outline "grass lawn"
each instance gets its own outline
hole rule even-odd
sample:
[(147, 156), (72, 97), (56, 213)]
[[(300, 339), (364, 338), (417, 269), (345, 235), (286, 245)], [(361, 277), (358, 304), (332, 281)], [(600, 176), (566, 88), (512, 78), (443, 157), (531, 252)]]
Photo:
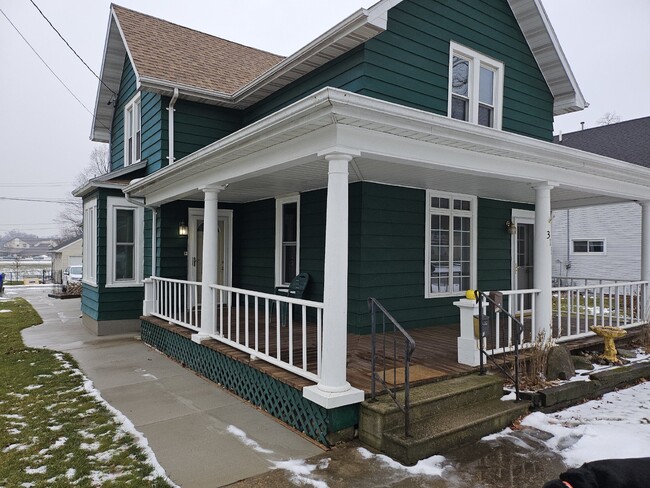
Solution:
[(159, 487), (171, 486), (155, 471), (142, 447), (98, 397), (96, 392), (69, 355), (52, 351), (28, 348), (24, 345), (20, 333), (21, 329), (43, 322), (40, 317), (27, 301), (20, 299), (0, 301), (0, 487), (65, 487), (69, 486), (136, 487), (146, 486)]

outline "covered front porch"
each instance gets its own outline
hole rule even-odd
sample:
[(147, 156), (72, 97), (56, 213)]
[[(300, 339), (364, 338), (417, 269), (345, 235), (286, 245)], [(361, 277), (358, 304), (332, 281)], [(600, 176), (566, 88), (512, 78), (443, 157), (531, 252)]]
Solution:
[[(501, 290), (511, 311), (528, 327), (523, 338), (535, 338), (540, 332), (572, 339), (588, 333), (588, 325), (602, 320), (631, 327), (645, 320), (647, 283), (650, 278), (650, 204), (644, 200), (650, 179), (648, 169), (494, 129), (482, 127), (339, 90), (324, 89), (145, 178), (131, 183), (124, 193), (158, 211), (181, 202), (203, 210), (201, 279), (164, 277), (162, 255), (167, 243), (155, 234), (154, 275), (147, 283), (144, 312), (184, 328), (196, 345), (215, 341), (235, 348), (256, 364), (265, 363), (304, 378), (303, 398), (325, 409), (335, 409), (364, 400), (364, 352), (351, 359), (354, 344), (364, 344), (368, 337), (348, 334), (349, 329), (368, 332), (367, 297), (377, 297), (409, 331), (425, 326), (452, 332), (437, 344), (433, 334), (422, 339), (417, 349), (433, 362), (421, 365), (432, 371), (468, 372), (475, 363), (478, 344), (472, 323), (477, 304), (463, 298), (465, 289)], [(643, 260), (641, 282), (575, 289), (553, 287), (551, 248), (551, 215), (552, 209), (637, 200), (643, 205)], [(280, 297), (273, 293), (273, 285), (282, 284), (283, 261), (273, 260), (293, 244), (300, 271), (318, 270), (314, 295), (309, 300)], [(220, 215), (229, 210), (238, 239), (231, 246), (235, 253), (261, 239), (259, 230), (275, 219), (276, 236), (232, 265), (230, 283), (221, 272), (220, 248), (229, 244), (220, 235)], [(505, 221), (525, 223), (531, 219), (534, 276), (530, 287), (522, 287), (516, 279), (517, 237), (507, 231)], [(310, 230), (308, 249), (305, 235), (284, 239), (277, 212), (283, 202), (298, 202), (299, 231)], [(508, 319), (500, 317), (491, 340), (493, 353), (508, 349), (514, 337)], [(448, 216), (447, 224), (433, 224), (433, 217)], [(248, 268), (246, 277), (236, 269), (240, 263)], [(444, 325), (459, 323), (459, 330)]]

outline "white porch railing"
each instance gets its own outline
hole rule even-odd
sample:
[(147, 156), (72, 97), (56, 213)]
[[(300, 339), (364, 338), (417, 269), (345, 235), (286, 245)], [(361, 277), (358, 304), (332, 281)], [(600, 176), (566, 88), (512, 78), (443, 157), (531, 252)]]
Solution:
[(509, 313), (504, 313), (496, 307), (493, 324), (486, 340), (486, 352), (492, 355), (497, 353), (510, 352), (514, 351), (515, 325), (513, 317), (523, 325), (523, 330), (519, 342), (519, 348), (529, 347), (533, 338), (533, 328), (536, 305), (536, 298), (541, 290), (535, 289), (526, 289), (522, 290), (511, 290), (499, 292), (503, 295), (503, 307)]
[(316, 382), (320, 379), (321, 371), (322, 329), (323, 303), (217, 285), (211, 285), (214, 307), (215, 339), (250, 354), (254, 358), (260, 359)]
[(252, 358), (259, 359), (316, 382), (320, 380), (321, 370), (323, 303), (218, 285), (210, 285), (213, 304), (214, 335), (201, 329), (201, 283), (153, 277), (153, 296), (150, 314), (209, 336), (218, 341), (250, 354)]
[(151, 315), (178, 324), (196, 331), (200, 331), (200, 311), (201, 283), (157, 277), (150, 277), (153, 284), (153, 294)]
[(625, 328), (640, 325), (647, 322), (647, 312), (644, 303), (648, 290), (648, 282), (639, 281), (635, 282), (618, 282), (606, 284), (579, 286), (556, 287), (552, 289), (553, 311), (553, 335), (559, 342), (594, 334), (589, 330), (589, 326), (613, 326)]

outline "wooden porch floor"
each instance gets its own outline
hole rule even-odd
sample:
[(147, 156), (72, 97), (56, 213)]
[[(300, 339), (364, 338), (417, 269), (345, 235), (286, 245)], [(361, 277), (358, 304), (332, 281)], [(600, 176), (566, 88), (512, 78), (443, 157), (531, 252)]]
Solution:
[[(478, 367), (462, 365), (457, 362), (457, 342), (460, 326), (456, 324), (412, 329), (408, 331), (415, 341), (416, 345), (411, 365), (411, 384), (425, 383), (463, 375), (478, 371)], [(347, 379), (353, 387), (360, 389), (369, 394), (371, 387), (371, 335), (348, 334)], [(203, 345), (240, 362), (245, 363), (297, 389), (315, 384), (300, 376), (263, 361), (251, 359), (250, 355), (237, 349), (214, 340), (203, 341)], [(154, 324), (190, 339), (192, 331), (188, 329), (151, 316), (142, 318)], [(586, 337), (563, 344), (570, 349), (578, 349), (602, 345), (602, 340), (598, 337)], [(308, 364), (310, 370), (315, 370), (315, 345), (309, 344)], [(388, 382), (400, 385), (404, 383), (403, 376), (393, 376), (392, 368), (386, 375)], [(282, 336), (282, 353), (283, 359), (288, 349), (288, 336), (285, 332)], [(294, 327), (294, 348), (300, 343), (300, 327)], [(641, 328), (628, 329), (628, 340), (640, 334)], [(294, 356), (299, 357), (298, 351), (294, 349)], [(250, 327), (252, 335), (252, 321)]]

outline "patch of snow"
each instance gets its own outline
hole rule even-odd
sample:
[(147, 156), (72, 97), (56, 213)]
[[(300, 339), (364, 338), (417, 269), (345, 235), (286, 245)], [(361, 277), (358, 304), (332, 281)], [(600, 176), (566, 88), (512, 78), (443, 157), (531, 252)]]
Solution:
[(143, 451), (147, 459), (147, 463), (151, 465), (155, 476), (163, 478), (171, 487), (180, 488), (168, 476), (158, 461), (153, 450), (149, 447), (148, 442), (142, 433), (137, 430), (132, 422), (122, 413), (104, 400), (100, 393), (93, 385), (92, 381), (86, 378), (82, 372), (72, 366), (72, 364), (65, 359), (62, 353), (56, 353), (55, 356), (61, 363), (63, 368), (72, 372), (71, 375), (81, 375), (84, 379), (83, 387), (87, 394), (103, 405), (113, 416), (116, 422), (123, 431), (133, 437), (136, 443)]
[(47, 466), (41, 466), (37, 468), (33, 468), (27, 467), (25, 468), (25, 472), (28, 474), (42, 474), (46, 473), (47, 469)]
[(444, 464), (445, 460), (444, 456), (437, 455), (421, 460), (415, 466), (405, 466), (401, 464), (389, 457), (381, 454), (375, 454), (364, 448), (361, 447), (357, 450), (364, 460), (375, 459), (381, 463), (392, 469), (396, 469), (405, 471), (412, 475), (438, 476), (442, 476), (442, 473), (445, 468)]
[(502, 402), (503, 401), (512, 401), (516, 400), (516, 395), (515, 391), (512, 391), (506, 395), (504, 395), (500, 398)]
[(63, 426), (61, 425), (55, 425), (51, 426), (48, 426), (48, 429), (52, 431), (57, 431), (61, 430)]
[(321, 463), (314, 465), (308, 464), (303, 460), (289, 460), (287, 461), (273, 461), (273, 469), (282, 469), (289, 472), (291, 475), (291, 481), (297, 484), (311, 486), (315, 488), (329, 488), (328, 484), (324, 481), (311, 478), (313, 472), (317, 469), (321, 469)]
[(12, 311), (13, 310), (3, 309), (1, 311), (0, 309), (0, 313), (11, 313)]
[(22, 432), (18, 429), (12, 428), (7, 430), (7, 433), (11, 435), (17, 435), (21, 433)]
[(29, 391), (39, 389), (43, 387), (43, 385), (29, 385), (25, 387), (24, 388), (24, 389)]
[(63, 446), (66, 443), (67, 439), (66, 437), (62, 436), (49, 448), (52, 449), (56, 449)]
[(228, 432), (235, 436), (245, 445), (251, 448), (260, 453), (267, 454), (273, 453), (273, 451), (268, 449), (263, 448), (254, 440), (249, 438), (245, 432), (233, 425), (229, 425), (227, 429)]
[(69, 468), (66, 472), (65, 474), (66, 478), (71, 479), (75, 477), (76, 475), (76, 469), (72, 468)]
[(533, 413), (524, 418), (521, 425), (525, 427), (534, 428), (553, 435), (546, 442), (548, 447), (562, 455), (567, 466), (578, 466), (585, 462), (597, 459), (637, 457), (650, 457), (650, 412), (647, 406), (650, 402), (650, 381), (630, 388), (606, 394), (599, 400), (594, 400), (553, 414)]
[(30, 488), (35, 486), (35, 484), (30, 482), (24, 482), (19, 486), (26, 488)]
[(2, 414), (1, 417), (4, 417), (10, 419), (17, 419), (22, 420), (24, 417), (22, 415), (14, 414)]
[(29, 394), (18, 393), (12, 392), (10, 392), (6, 394), (9, 395), (10, 395), (20, 399), (23, 399), (29, 396)]
[(12, 450), (21, 451), (25, 450), (29, 447), (28, 446), (23, 444), (12, 444), (7, 446), (1, 451), (4, 453), (8, 452)]

